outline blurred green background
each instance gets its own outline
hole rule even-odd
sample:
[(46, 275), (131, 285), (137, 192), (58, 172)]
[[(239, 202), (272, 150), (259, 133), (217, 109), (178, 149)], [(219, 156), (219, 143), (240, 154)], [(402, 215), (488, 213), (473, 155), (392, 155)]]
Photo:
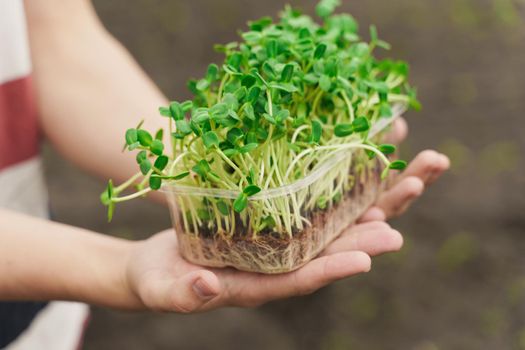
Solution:
[[(364, 34), (370, 22), (376, 24), (382, 37), (394, 46), (389, 56), (411, 62), (411, 82), (417, 87), (425, 109), (420, 113), (409, 112), (410, 136), (403, 149), (405, 159), (426, 148), (435, 148), (451, 156), (453, 168), (438, 184), (434, 185), (407, 215), (391, 224), (404, 233), (406, 244), (401, 252), (374, 259), (372, 272), (328, 287), (310, 296), (275, 302), (254, 310), (228, 309), (197, 315), (160, 315), (123, 313), (95, 308), (86, 339), (85, 349), (330, 349), (411, 349), (418, 350), (461, 349), (525, 349), (525, 149), (525, 0), (346, 0), (341, 10), (351, 13), (361, 22)], [(237, 29), (244, 28), (247, 20), (276, 14), (287, 1), (215, 0), (172, 1), (164, 0), (109, 1), (95, 0), (95, 7), (105, 25), (129, 50), (169, 97), (179, 100), (188, 97), (185, 80), (203, 75), (207, 64), (221, 59), (212, 49), (212, 44), (237, 40)], [(170, 225), (167, 209), (140, 201), (123, 205), (112, 225), (105, 223), (104, 209), (97, 200), (104, 184), (83, 174), (46, 148), (45, 156), (53, 210), (60, 221), (128, 238), (145, 237)], [(313, 13), (315, 1), (288, 1), (308, 13)]]

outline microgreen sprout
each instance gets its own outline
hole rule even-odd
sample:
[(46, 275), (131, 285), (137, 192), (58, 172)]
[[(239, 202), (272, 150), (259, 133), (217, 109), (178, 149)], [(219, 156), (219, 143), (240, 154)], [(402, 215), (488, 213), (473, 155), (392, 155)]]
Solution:
[[(139, 172), (120, 186), (115, 187), (111, 180), (102, 196), (103, 203), (108, 206), (108, 219), (112, 217), (116, 203), (143, 196), (164, 186), (187, 186), (196, 188), (235, 191), (235, 199), (195, 196), (180, 199), (178, 204), (186, 230), (197, 235), (201, 232), (213, 232), (231, 237), (248, 226), (252, 237), (271, 231), (288, 238), (311, 223), (305, 213), (327, 209), (341, 201), (354, 185), (357, 174), (351, 174), (351, 169), (364, 169), (382, 164), (382, 179), (392, 170), (403, 170), (407, 162), (388, 158), (397, 150), (392, 144), (374, 144), (381, 139), (368, 137), (372, 127), (383, 119), (393, 118), (393, 105), (419, 107), (414, 90), (407, 84), (408, 66), (403, 62), (375, 58), (374, 50), (378, 48), (388, 49), (389, 45), (378, 38), (377, 29), (373, 26), (369, 29), (370, 42), (359, 38), (357, 21), (348, 14), (334, 14), (340, 0), (322, 0), (315, 9), (323, 24), (287, 6), (276, 23), (268, 17), (249, 22), (247, 31), (240, 33), (242, 41), (216, 46), (225, 56), (223, 64), (209, 64), (204, 78), (190, 81), (188, 85), (194, 97), (192, 101), (174, 102), (159, 108), (160, 115), (167, 118), (168, 129), (151, 134), (140, 125), (125, 132), (125, 149), (135, 152)], [(334, 167), (331, 179), (321, 179), (307, 194), (291, 193), (285, 198), (261, 198), (261, 192), (291, 184), (303, 178), (342, 151), (349, 156)], [(133, 186), (137, 189), (135, 193), (124, 195), (125, 190)]]

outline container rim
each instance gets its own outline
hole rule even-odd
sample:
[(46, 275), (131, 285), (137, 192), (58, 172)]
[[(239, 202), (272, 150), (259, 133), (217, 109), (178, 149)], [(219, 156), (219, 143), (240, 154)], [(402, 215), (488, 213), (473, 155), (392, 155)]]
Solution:
[[(250, 197), (249, 200), (262, 200), (275, 198), (289, 194), (293, 194), (309, 186), (324, 176), (332, 167), (343, 159), (347, 154), (347, 150), (340, 150), (331, 158), (322, 163), (307, 176), (292, 183), (277, 187), (264, 190)], [(168, 194), (174, 194), (231, 199), (236, 199), (241, 191), (238, 190), (231, 190), (212, 188), (203, 188), (191, 186), (179, 185), (167, 182), (163, 184), (159, 191)], [(370, 128), (369, 137), (373, 137), (382, 131), (407, 110), (406, 104), (398, 103), (392, 107), (392, 117), (381, 119)]]

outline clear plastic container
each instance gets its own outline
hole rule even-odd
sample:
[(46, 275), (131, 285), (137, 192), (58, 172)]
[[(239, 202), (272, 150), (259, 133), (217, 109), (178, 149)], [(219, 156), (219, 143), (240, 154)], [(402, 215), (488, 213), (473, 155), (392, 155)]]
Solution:
[[(169, 202), (172, 220), (178, 239), (181, 254), (190, 262), (209, 267), (233, 267), (240, 270), (271, 274), (289, 272), (302, 266), (315, 257), (374, 203), (384, 186), (380, 178), (383, 166), (376, 158), (370, 161), (362, 150), (352, 151), (341, 150), (333, 154), (302, 179), (288, 185), (264, 190), (249, 198), (248, 206), (240, 215), (231, 209), (238, 192), (229, 190), (201, 188), (168, 184), (162, 186)], [(394, 116), (380, 121), (373, 126), (369, 134), (370, 139), (379, 139), (387, 126), (405, 110), (401, 104), (393, 107)], [(254, 220), (254, 211), (261, 213), (261, 209), (270, 214), (263, 219)], [(252, 234), (257, 226), (257, 234)]]

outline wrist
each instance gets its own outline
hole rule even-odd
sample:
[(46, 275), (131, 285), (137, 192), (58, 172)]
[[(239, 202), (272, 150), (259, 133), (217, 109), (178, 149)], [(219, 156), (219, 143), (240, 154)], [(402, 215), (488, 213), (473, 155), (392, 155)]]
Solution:
[(110, 290), (107, 296), (107, 300), (101, 303), (114, 308), (129, 310), (140, 310), (145, 308), (133, 285), (130, 275), (129, 270), (132, 260), (133, 253), (140, 243), (135, 241), (131, 241), (123, 239), (112, 238), (111, 246), (108, 250), (109, 256), (108, 270), (111, 270), (111, 275), (106, 277), (104, 282)]

